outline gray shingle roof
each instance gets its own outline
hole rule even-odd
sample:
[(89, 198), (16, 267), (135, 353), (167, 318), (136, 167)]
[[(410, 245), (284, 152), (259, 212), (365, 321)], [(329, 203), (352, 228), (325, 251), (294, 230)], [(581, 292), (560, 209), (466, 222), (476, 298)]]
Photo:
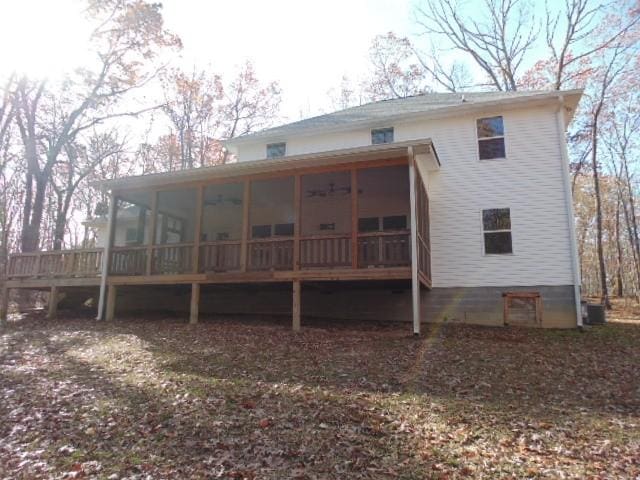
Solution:
[(475, 92), (453, 93), (429, 93), (397, 99), (383, 100), (330, 113), (263, 130), (258, 132), (238, 137), (228, 142), (233, 144), (235, 140), (242, 142), (246, 140), (276, 137), (285, 137), (311, 130), (321, 130), (327, 128), (338, 128), (356, 123), (373, 123), (397, 116), (425, 113), (450, 106), (478, 104), (514, 98), (548, 95), (550, 91), (519, 91), (515, 92)]

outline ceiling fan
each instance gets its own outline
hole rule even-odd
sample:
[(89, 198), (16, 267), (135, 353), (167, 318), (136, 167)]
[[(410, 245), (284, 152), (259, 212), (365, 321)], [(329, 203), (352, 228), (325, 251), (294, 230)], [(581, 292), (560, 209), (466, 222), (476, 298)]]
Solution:
[[(325, 197), (339, 195), (351, 195), (351, 186), (340, 187), (336, 187), (335, 183), (330, 182), (327, 189), (310, 189), (306, 191), (307, 197)], [(362, 194), (362, 190), (358, 188), (358, 194)]]
[(235, 197), (226, 197), (221, 194), (219, 194), (211, 200), (205, 202), (206, 205), (213, 206), (222, 205), (226, 203), (234, 205), (241, 205), (243, 201), (239, 198)]

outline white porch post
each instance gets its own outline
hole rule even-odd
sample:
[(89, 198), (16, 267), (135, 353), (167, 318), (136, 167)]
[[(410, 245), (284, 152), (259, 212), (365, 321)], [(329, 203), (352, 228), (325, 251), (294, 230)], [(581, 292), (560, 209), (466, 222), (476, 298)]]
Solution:
[(106, 295), (108, 271), (110, 254), (111, 249), (115, 232), (115, 212), (117, 200), (113, 193), (110, 198), (108, 213), (107, 238), (103, 251), (101, 277), (99, 299), (97, 316), (97, 320), (102, 320), (104, 316), (105, 299)]
[(415, 162), (413, 152), (413, 147), (408, 147), (409, 165), (410, 199), (410, 217), (411, 239), (411, 271), (412, 293), (412, 305), (413, 327), (413, 332), (416, 336), (420, 334), (420, 283), (418, 277), (418, 256), (417, 233), (416, 183)]

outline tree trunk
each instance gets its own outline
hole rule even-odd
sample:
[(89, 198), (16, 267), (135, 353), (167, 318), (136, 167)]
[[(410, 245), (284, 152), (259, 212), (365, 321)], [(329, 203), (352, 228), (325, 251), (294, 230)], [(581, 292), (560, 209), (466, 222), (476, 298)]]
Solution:
[(617, 270), (616, 279), (617, 297), (622, 299), (623, 295), (623, 256), (622, 245), (620, 237), (620, 200), (619, 198), (616, 207), (615, 230), (616, 243), (617, 255)]
[(40, 238), (40, 230), (44, 212), (46, 195), (46, 188), (47, 184), (46, 180), (37, 177), (35, 183), (36, 190), (32, 205), (30, 207), (31, 217), (23, 219), (23, 228), (21, 242), (22, 252), (34, 252), (39, 248)]
[(611, 309), (611, 305), (608, 292), (606, 267), (603, 249), (603, 240), (602, 209), (599, 176), (597, 156), (597, 152), (598, 140), (597, 136), (598, 132), (598, 117), (599, 111), (595, 112), (593, 121), (592, 130), (592, 162), (593, 176), (596, 204), (597, 245), (597, 250), (599, 270), (601, 297), (601, 302), (607, 309)]

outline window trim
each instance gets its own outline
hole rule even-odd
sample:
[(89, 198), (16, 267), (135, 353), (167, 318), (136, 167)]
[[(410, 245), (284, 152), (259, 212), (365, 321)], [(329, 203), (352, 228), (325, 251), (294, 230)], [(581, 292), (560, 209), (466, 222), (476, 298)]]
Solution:
[[(496, 114), (492, 115), (484, 115), (480, 117), (475, 117), (473, 121), (473, 125), (474, 129), (476, 142), (475, 144), (476, 156), (478, 161), (481, 162), (502, 161), (507, 160), (507, 146), (506, 137), (505, 118), (503, 114)], [(503, 134), (498, 136), (486, 137), (480, 138), (478, 134), (478, 126), (477, 124), (478, 120), (492, 118), (494, 117), (501, 117), (503, 125)], [(480, 159), (480, 148), (479, 143), (482, 141), (491, 140), (492, 139), (503, 139), (504, 148), (505, 154), (503, 157), (499, 157), (484, 159)]]
[[(378, 145), (391, 144), (395, 142), (395, 130), (393, 126), (387, 126), (389, 127), (384, 127), (374, 128), (370, 129), (370, 137), (371, 145)], [(373, 142), (373, 138), (374, 132), (381, 132), (384, 131), (390, 131), (392, 137), (391, 141), (387, 142), (383, 142), (375, 143)]]
[[(265, 155), (266, 159), (270, 159), (281, 158), (286, 157), (287, 153), (287, 144), (286, 140), (281, 142), (274, 142), (266, 144), (265, 151)], [(284, 151), (282, 155), (276, 156), (269, 156), (269, 147), (273, 147), (283, 145), (284, 147)]]
[[(481, 208), (479, 212), (481, 239), (481, 252), (482, 256), (491, 257), (496, 256), (500, 257), (505, 256), (515, 256), (514, 237), (513, 229), (514, 231), (513, 219), (511, 213), (512, 208), (508, 206), (492, 207)], [(483, 214), (484, 210), (500, 210), (503, 209), (508, 209), (510, 218), (511, 228), (507, 229), (491, 230), (485, 231), (484, 227)], [(503, 233), (508, 231), (511, 235), (511, 252), (507, 253), (486, 253), (485, 242), (485, 233)]]

